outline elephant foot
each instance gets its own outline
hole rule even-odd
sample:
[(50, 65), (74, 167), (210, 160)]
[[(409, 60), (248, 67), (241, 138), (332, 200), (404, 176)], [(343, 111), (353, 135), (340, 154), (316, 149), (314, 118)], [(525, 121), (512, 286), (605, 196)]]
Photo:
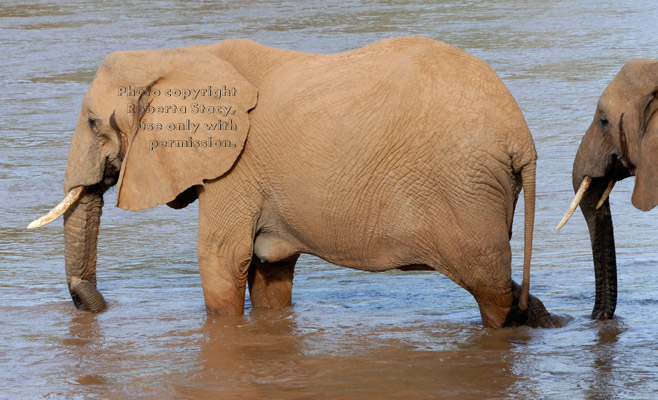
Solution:
[(513, 303), (503, 325), (505, 327), (512, 327), (526, 325), (535, 328), (557, 328), (563, 326), (558, 318), (548, 312), (543, 304), (537, 297), (530, 295), (528, 299), (528, 306), (526, 310), (521, 310), (518, 306), (519, 297), (521, 292), (521, 287), (512, 280)]

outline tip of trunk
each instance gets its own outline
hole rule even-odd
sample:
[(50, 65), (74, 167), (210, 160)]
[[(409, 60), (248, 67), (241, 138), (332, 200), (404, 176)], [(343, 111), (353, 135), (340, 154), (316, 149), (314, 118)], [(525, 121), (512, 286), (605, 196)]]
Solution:
[(96, 313), (104, 311), (107, 309), (107, 305), (103, 297), (94, 284), (86, 280), (83, 280), (77, 277), (72, 277), (69, 286), (74, 302), (78, 308), (82, 308), (92, 313)]

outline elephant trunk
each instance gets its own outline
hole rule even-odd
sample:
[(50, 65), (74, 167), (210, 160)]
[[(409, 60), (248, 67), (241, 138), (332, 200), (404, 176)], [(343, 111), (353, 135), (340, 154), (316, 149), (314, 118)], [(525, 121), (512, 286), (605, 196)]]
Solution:
[(101, 192), (97, 191), (87, 191), (64, 215), (65, 239), (65, 262), (67, 282), (71, 296), (77, 308), (87, 310), (93, 313), (102, 311), (107, 308), (104, 298), (96, 288), (96, 264), (98, 231), (102, 212), (103, 200)]
[[(617, 293), (617, 278), (616, 257), (612, 219), (609, 201), (605, 199), (601, 205), (599, 203), (610, 182), (610, 177), (593, 178), (590, 185), (580, 203), (580, 207), (588, 226), (592, 249), (595, 272), (596, 292), (595, 304), (591, 317), (595, 319), (612, 319), (616, 307)], [(575, 160), (572, 179), (575, 191), (579, 188), (584, 177), (579, 164), (578, 158)]]

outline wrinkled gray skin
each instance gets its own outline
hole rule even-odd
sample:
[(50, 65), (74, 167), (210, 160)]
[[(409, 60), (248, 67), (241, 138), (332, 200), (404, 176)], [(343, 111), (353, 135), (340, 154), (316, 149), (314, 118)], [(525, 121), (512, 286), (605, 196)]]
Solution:
[(629, 61), (614, 78), (599, 99), (592, 123), (584, 135), (573, 164), (572, 177), (574, 190), (578, 190), (584, 178), (589, 175), (593, 182), (579, 205), (589, 228), (595, 270), (596, 298), (591, 317), (595, 319), (610, 319), (614, 315), (617, 299), (617, 269), (613, 227), (610, 205), (607, 199), (597, 211), (596, 205), (610, 181), (618, 181), (630, 176), (636, 176), (632, 202), (635, 207), (644, 211), (652, 209), (658, 202), (658, 101), (656, 97), (658, 90), (658, 61), (645, 59)]
[[(442, 272), (470, 292), (477, 300), (485, 327), (524, 325), (550, 327), (559, 325), (535, 296), (528, 297), (528, 310), (519, 310), (520, 288), (511, 279), (511, 253), (509, 241), (515, 204), (523, 185), (526, 204), (526, 264), (529, 268), (534, 212), (535, 148), (525, 120), (507, 88), (486, 64), (460, 50), (425, 38), (410, 37), (386, 40), (352, 52), (334, 55), (313, 55), (269, 48), (246, 40), (227, 40), (214, 45), (168, 50), (115, 53), (105, 59), (85, 98), (69, 153), (64, 191), (83, 186), (86, 194), (65, 216), (67, 281), (76, 306), (95, 312), (105, 309), (105, 302), (96, 288), (96, 247), (104, 190), (117, 184), (118, 206), (135, 211), (165, 203), (177, 209), (199, 199), (199, 265), (207, 310), (209, 314), (240, 315), (244, 310), (245, 288), (248, 284), (253, 306), (276, 308), (290, 306), (294, 265), (300, 253), (314, 254), (336, 264), (368, 271), (421, 267)], [(140, 119), (126, 113), (126, 98), (117, 96), (117, 86), (194, 88), (207, 86), (209, 82), (222, 82), (237, 87), (241, 131), (231, 132), (232, 138), (249, 136), (243, 151), (226, 149), (201, 161), (209, 167), (189, 167), (200, 160), (179, 149), (175, 156), (165, 159), (166, 152), (144, 150), (150, 132), (142, 131), (143, 122), (181, 122), (178, 114), (147, 114)], [(133, 101), (155, 105), (168, 98), (142, 96)]]

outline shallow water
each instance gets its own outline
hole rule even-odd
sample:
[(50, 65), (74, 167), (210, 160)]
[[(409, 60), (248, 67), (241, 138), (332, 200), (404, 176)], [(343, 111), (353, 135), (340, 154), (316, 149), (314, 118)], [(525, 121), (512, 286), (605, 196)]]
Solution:
[[(0, 7), (0, 292), (0, 385), (2, 398), (374, 398), (653, 398), (658, 391), (658, 294), (656, 211), (641, 214), (629, 204), (633, 180), (621, 181), (611, 198), (616, 227), (620, 293), (616, 320), (596, 323), (587, 319), (594, 301), (593, 271), (587, 230), (580, 213), (558, 234), (552, 231), (572, 197), (570, 167), (581, 137), (589, 124), (598, 96), (627, 59), (655, 56), (658, 45), (658, 13), (653, 2), (571, 1), (442, 1), (423, 4), (408, 2), (284, 2), (136, 1), (121, 6), (94, 0), (65, 3), (4, 1)], [(69, 142), (82, 99), (101, 60), (109, 51), (171, 47), (215, 42), (229, 37), (247, 37), (268, 45), (309, 52), (338, 52), (401, 34), (421, 34), (456, 45), (485, 60), (497, 71), (519, 102), (535, 138), (539, 158), (532, 292), (569, 323), (561, 329), (483, 329), (474, 299), (446, 278), (431, 272), (366, 273), (335, 267), (313, 257), (303, 257), (296, 268), (293, 308), (281, 311), (247, 309), (245, 317), (206, 317), (196, 259), (196, 204), (178, 212), (164, 207), (133, 213), (114, 208), (116, 193), (107, 194), (99, 245), (98, 283), (110, 310), (97, 316), (76, 311), (64, 283), (62, 226), (60, 221), (31, 233), (23, 227), (60, 200)], [(515, 280), (521, 281), (522, 207), (517, 210), (513, 243)]]

